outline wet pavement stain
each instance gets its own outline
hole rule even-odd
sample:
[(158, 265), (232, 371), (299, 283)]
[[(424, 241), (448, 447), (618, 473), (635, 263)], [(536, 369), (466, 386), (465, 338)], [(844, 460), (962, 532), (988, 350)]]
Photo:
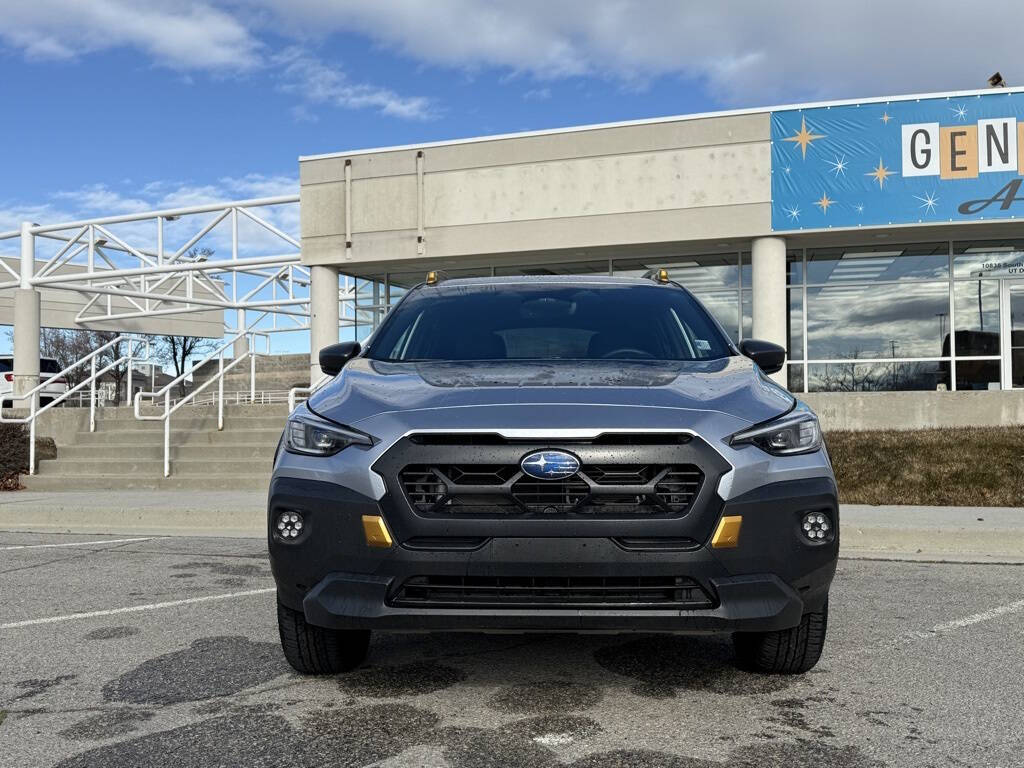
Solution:
[(658, 751), (646, 750), (616, 750), (611, 752), (594, 753), (571, 764), (573, 768), (726, 768), (722, 763), (712, 762), (700, 759), (680, 756)]
[(151, 659), (102, 686), (104, 700), (140, 704), (170, 704), (208, 699), (235, 694), (244, 689), (265, 683), (287, 672), (277, 643), (255, 642), (243, 637), (226, 636), (197, 639), (188, 648)]
[(84, 640), (105, 640), (126, 638), (141, 633), (139, 628), (128, 626), (110, 626), (96, 629), (84, 635)]
[(29, 699), (39, 695), (54, 687), (60, 685), (61, 683), (75, 679), (76, 675), (60, 675), (52, 678), (40, 679), (28, 679), (20, 681), (14, 683), (14, 687), (25, 691), (14, 697), (11, 701), (19, 701)]
[(436, 714), (410, 706), (389, 704), (348, 709), (341, 712), (316, 712), (301, 719), (301, 728), (296, 728), (281, 716), (249, 712), (207, 719), (201, 722), (92, 749), (61, 762), (58, 768), (112, 768), (145, 766), (149, 768), (203, 768), (232, 765), (260, 768), (289, 768), (327, 764), (341, 768), (364, 766), (397, 754), (414, 745), (426, 742), (430, 731), (439, 720)]
[(140, 724), (152, 719), (156, 715), (153, 711), (128, 707), (120, 707), (85, 718), (74, 725), (61, 731), (59, 735), (65, 738), (75, 740), (88, 740), (97, 741), (125, 735), (137, 730)]
[(404, 704), (376, 704), (368, 706), (320, 711), (301, 718), (303, 744), (301, 754), (304, 766), (327, 764), (346, 768), (367, 765), (398, 754), (408, 748), (429, 741), (429, 731), (439, 722), (439, 716), (432, 712)]
[(521, 714), (553, 712), (568, 712), (588, 709), (598, 703), (603, 697), (602, 691), (594, 685), (578, 683), (562, 680), (547, 680), (533, 683), (519, 683), (499, 689), (490, 699), (489, 706), (503, 712)]
[(338, 678), (339, 687), (345, 692), (353, 695), (377, 698), (389, 698), (427, 694), (448, 688), (467, 679), (467, 674), (460, 669), (431, 662), (417, 662), (398, 666), (364, 667)]
[(207, 768), (211, 766), (236, 765), (257, 768), (289, 768), (306, 765), (301, 751), (302, 741), (300, 734), (281, 716), (245, 716), (216, 718), (92, 749), (60, 762), (57, 768), (112, 768), (144, 766), (148, 768)]
[(536, 743), (524, 735), (511, 732), (469, 727), (448, 727), (437, 730), (432, 736), (432, 742), (443, 748), (444, 758), (452, 768), (554, 768), (561, 765), (552, 751)]
[(852, 745), (838, 746), (799, 738), (796, 742), (780, 742), (771, 744), (741, 747), (731, 752), (723, 768), (796, 768), (885, 768), (886, 764), (868, 757), (860, 748)]
[(813, 726), (808, 720), (804, 711), (807, 707), (806, 703), (798, 699), (776, 699), (771, 702), (772, 706), (776, 709), (776, 713), (768, 716), (764, 719), (766, 723), (801, 731), (818, 736), (829, 738), (834, 738), (836, 734), (830, 728), (823, 726)]
[(706, 691), (726, 695), (745, 696), (754, 694), (777, 693), (790, 687), (796, 682), (792, 677), (760, 675), (744, 671), (735, 666), (735, 659), (730, 645), (701, 638), (681, 636), (661, 635), (635, 639), (621, 645), (604, 646), (595, 650), (594, 657), (598, 664), (609, 671), (639, 681), (632, 691), (637, 695), (652, 698), (671, 698), (680, 690)]

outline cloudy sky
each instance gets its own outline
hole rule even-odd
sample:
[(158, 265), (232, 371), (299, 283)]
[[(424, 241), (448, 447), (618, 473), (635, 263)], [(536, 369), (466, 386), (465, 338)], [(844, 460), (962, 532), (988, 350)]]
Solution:
[(998, 68), (1011, 83), (1024, 82), (1018, 31), (1024, 13), (1016, 3), (993, 0), (978, 14), (945, 0), (835, 3), (656, 0), (520, 0), (504, 3), (454, 0), (0, 0), (0, 162), (0, 231), (27, 217), (38, 221), (295, 190), (298, 155), (383, 145), (787, 102), (978, 87)]

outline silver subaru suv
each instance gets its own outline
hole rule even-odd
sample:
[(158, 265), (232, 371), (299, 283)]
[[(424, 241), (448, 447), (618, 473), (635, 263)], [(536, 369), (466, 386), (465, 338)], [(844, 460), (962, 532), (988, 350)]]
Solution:
[(747, 339), (737, 347), (699, 301), (662, 271), (645, 278), (547, 277), (443, 280), (435, 273), (403, 297), (364, 346), (349, 341), (320, 350), (321, 369), (334, 378), (290, 415), (276, 456), (268, 503), (268, 536), (284, 655), (302, 673), (333, 673), (357, 667), (366, 657), (371, 631), (514, 631), (731, 633), (740, 664), (764, 672), (801, 673), (815, 666), (824, 646), (830, 589), (839, 549), (837, 490), (817, 419), (807, 407), (765, 375), (782, 369), (786, 352), (777, 345)]

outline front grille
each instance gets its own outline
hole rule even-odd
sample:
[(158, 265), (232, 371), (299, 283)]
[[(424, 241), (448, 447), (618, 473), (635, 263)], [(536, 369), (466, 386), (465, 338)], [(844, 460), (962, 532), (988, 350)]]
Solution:
[(613, 609), (627, 608), (701, 609), (713, 607), (713, 601), (695, 580), (680, 576), (635, 576), (613, 577), (563, 576), (418, 576), (407, 579), (391, 599), (391, 605), (410, 607), (461, 607), (510, 608), (525, 607)]
[(618, 464), (584, 464), (574, 476), (558, 480), (538, 480), (525, 475), (517, 465), (469, 464), (428, 465), (419, 464), (405, 466), (399, 474), (400, 484), (410, 504), (420, 513), (435, 516), (605, 516), (648, 517), (681, 515), (687, 511), (700, 490), (704, 475), (696, 465)]

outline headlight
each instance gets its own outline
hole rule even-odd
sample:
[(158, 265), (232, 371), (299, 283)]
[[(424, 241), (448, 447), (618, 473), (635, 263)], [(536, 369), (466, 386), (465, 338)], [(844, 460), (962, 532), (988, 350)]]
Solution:
[(285, 448), (290, 452), (308, 455), (325, 456), (333, 455), (351, 445), (373, 445), (373, 439), (367, 434), (350, 429), (344, 428), (307, 413), (290, 417), (285, 428)]
[(817, 417), (803, 404), (799, 404), (796, 409), (774, 420), (734, 434), (729, 441), (730, 445), (752, 444), (773, 455), (791, 455), (809, 453), (819, 450), (822, 444), (821, 433)]

